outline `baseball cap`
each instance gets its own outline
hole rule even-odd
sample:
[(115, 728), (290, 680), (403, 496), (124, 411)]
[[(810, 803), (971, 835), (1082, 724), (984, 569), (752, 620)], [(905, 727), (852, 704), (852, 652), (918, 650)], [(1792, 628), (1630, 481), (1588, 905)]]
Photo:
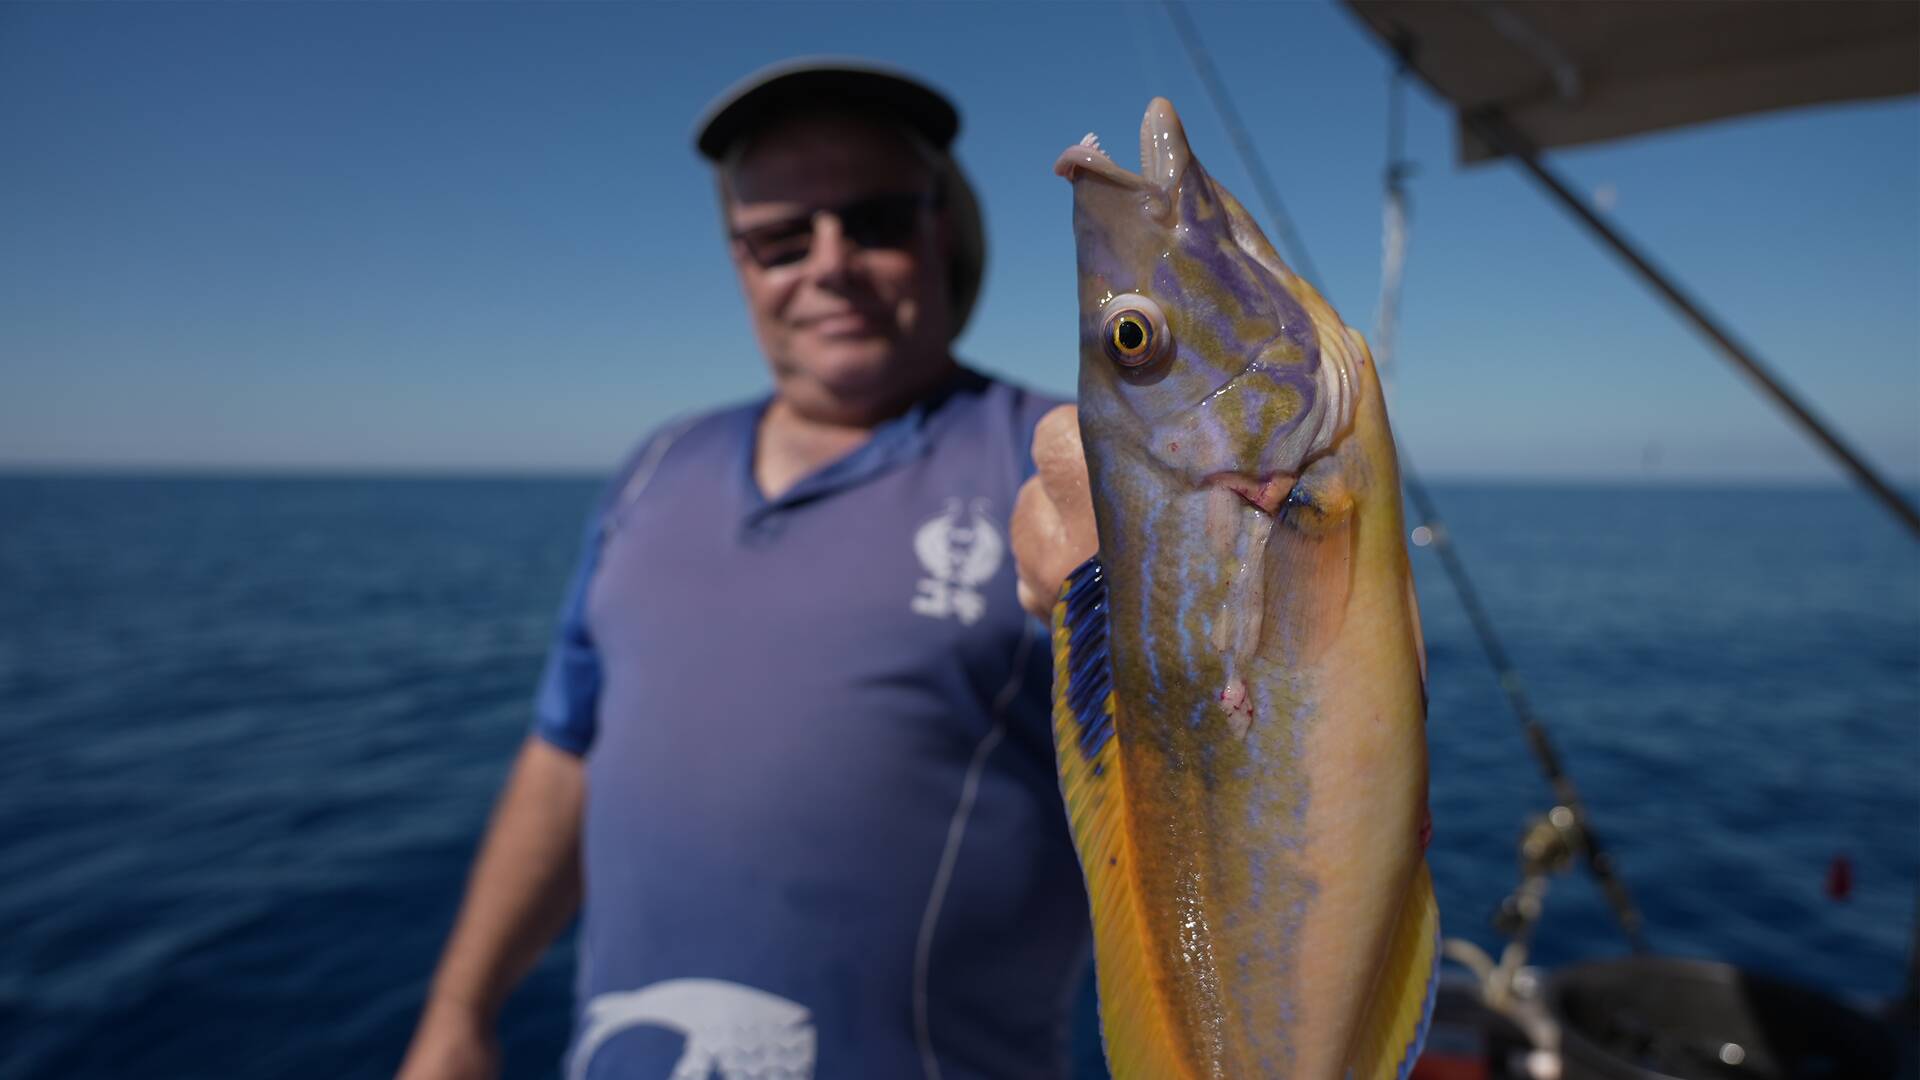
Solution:
[(784, 61), (759, 70), (727, 88), (704, 110), (695, 124), (695, 150), (712, 162), (719, 163), (735, 143), (769, 121), (797, 107), (822, 106), (837, 107), (895, 122), (918, 134), (936, 152), (938, 176), (952, 229), (951, 262), (949, 269), (954, 337), (963, 329), (978, 298), (984, 275), (986, 239), (977, 195), (950, 150), (960, 126), (960, 113), (944, 94), (900, 70), (862, 60), (830, 57), (811, 57)]

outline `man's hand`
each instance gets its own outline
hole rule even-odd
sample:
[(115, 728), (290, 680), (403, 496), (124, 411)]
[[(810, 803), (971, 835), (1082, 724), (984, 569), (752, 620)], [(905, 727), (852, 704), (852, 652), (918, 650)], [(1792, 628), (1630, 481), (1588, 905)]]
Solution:
[(479, 1019), (472, 1010), (460, 1005), (429, 1000), (395, 1080), (495, 1080), (501, 1073), (500, 1051), (490, 1026)]
[(437, 970), (415, 1036), (397, 1075), (398, 1080), (492, 1080), (500, 1074), (500, 1053), (493, 1029), (502, 1003), (578, 909), (581, 892), (580, 846), (585, 790), (583, 759), (531, 734), (526, 737), (496, 807), (471, 875), (461, 909)]
[(1075, 406), (1065, 405), (1048, 412), (1037, 425), (1032, 450), (1038, 474), (1024, 483), (1018, 496), (1010, 524), (1011, 543), (1017, 565), (1019, 601), (1024, 609), (1044, 619), (1048, 618), (1067, 575), (1097, 551), (1098, 541), (1086, 467)]

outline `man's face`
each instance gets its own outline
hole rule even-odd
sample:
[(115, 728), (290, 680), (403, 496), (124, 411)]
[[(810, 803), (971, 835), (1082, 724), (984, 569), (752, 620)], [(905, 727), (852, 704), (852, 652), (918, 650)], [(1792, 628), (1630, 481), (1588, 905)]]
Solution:
[(945, 216), (931, 206), (933, 175), (902, 135), (853, 117), (822, 115), (796, 118), (757, 134), (735, 167), (726, 194), (732, 253), (757, 337), (772, 366), (780, 395), (797, 404), (836, 411), (836, 406), (891, 401), (914, 391), (946, 363), (950, 319)]

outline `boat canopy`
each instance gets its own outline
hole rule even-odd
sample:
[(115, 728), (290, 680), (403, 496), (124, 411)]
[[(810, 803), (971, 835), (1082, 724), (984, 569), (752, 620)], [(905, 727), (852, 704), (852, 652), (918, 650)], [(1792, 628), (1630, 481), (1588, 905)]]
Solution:
[(1466, 120), (1474, 114), (1497, 113), (1536, 149), (1578, 145), (1745, 114), (1815, 104), (1920, 93), (1920, 4), (1879, 0), (1732, 4), (1721, 0), (1601, 0), (1583, 3), (1504, 3), (1499, 0), (1345, 0), (1357, 17), (1453, 105), (1458, 118), (1459, 158), (1465, 165), (1502, 156)]

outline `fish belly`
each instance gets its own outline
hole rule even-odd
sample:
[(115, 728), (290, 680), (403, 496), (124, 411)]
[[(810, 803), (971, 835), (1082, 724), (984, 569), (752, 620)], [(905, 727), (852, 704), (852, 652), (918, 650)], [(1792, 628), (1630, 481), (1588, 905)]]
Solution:
[(1056, 734), (1063, 787), (1093, 906), (1103, 1030), (1110, 1067), (1117, 1078), (1404, 1077), (1424, 1030), (1437, 958), (1437, 924), (1419, 842), (1426, 800), (1419, 672), (1397, 658), (1364, 616), (1348, 620), (1326, 666), (1312, 673), (1272, 674), (1250, 681), (1254, 720), (1231, 746), (1182, 743), (1177, 733), (1195, 726), (1185, 718), (1136, 716), (1114, 693), (1106, 656), (1105, 604), (1087, 601), (1097, 564), (1070, 577), (1055, 615)]

